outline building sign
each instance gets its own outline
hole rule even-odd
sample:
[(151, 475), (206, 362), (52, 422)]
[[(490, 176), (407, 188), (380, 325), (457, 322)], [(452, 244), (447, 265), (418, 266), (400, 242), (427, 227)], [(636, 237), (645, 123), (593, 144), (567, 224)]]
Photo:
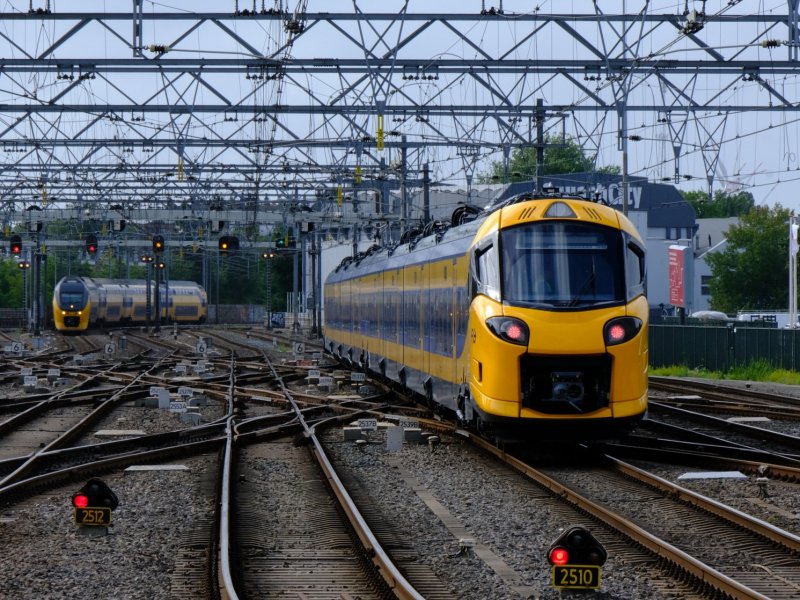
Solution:
[(685, 307), (685, 279), (684, 254), (687, 248), (680, 246), (670, 246), (668, 249), (668, 266), (669, 288), (669, 301), (673, 306), (680, 307)]

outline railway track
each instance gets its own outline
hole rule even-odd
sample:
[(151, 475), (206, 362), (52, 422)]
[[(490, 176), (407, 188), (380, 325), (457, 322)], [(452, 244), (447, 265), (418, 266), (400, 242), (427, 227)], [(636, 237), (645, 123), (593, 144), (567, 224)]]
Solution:
[[(90, 434), (79, 435), (72, 444), (38, 453), (37, 467), (0, 486), (0, 553), (15, 555), (12, 541), (34, 547), (39, 537), (51, 546), (64, 546), (65, 523), (54, 525), (62, 537), (8, 529), (37, 525), (31, 515), (60, 496), (68, 539), (67, 558), (86, 546), (71, 530), (64, 500), (83, 479), (103, 473), (120, 496), (121, 509), (105, 545), (113, 560), (132, 566), (128, 558), (117, 557), (112, 545), (131, 546), (116, 536), (148, 536), (146, 522), (176, 522), (150, 537), (170, 552), (166, 560), (160, 549), (137, 548), (150, 569), (169, 564), (170, 577), (157, 576), (152, 585), (139, 581), (138, 587), (157, 598), (167, 589), (174, 598), (256, 597), (284, 593), (341, 597), (423, 597), (428, 598), (557, 597), (543, 556), (555, 533), (572, 523), (589, 525), (611, 554), (603, 579), (614, 590), (634, 572), (637, 580), (630, 595), (610, 594), (609, 598), (791, 597), (797, 586), (796, 540), (769, 554), (777, 540), (764, 542), (764, 535), (784, 535), (777, 527), (757, 534), (745, 533), (746, 524), (724, 525), (717, 521), (698, 521), (696, 527), (713, 533), (727, 549), (743, 542), (764, 568), (730, 557), (726, 564), (714, 563), (703, 547), (689, 545), (641, 515), (626, 514), (622, 506), (658, 506), (666, 514), (706, 515), (692, 496), (676, 490), (656, 492), (651, 483), (635, 483), (626, 468), (594, 463), (544, 467), (518, 458), (438, 420), (426, 421), (374, 383), (375, 395), (354, 394), (346, 374), (332, 375), (337, 367), (294, 356), (291, 338), (273, 349), (270, 338), (261, 343), (240, 333), (226, 332), (215, 338), (205, 359), (210, 372), (190, 378), (220, 409), (210, 423), (97, 444)], [(162, 339), (143, 350), (156, 355), (146, 376), (102, 361), (80, 374), (105, 370), (97, 389), (69, 391), (90, 396), (97, 390), (111, 396), (128, 389), (127, 404), (157, 382), (175, 392), (180, 383), (174, 369), (184, 361), (205, 360), (195, 350), (199, 337), (184, 336), (181, 340)], [(440, 437), (440, 444), (404, 444), (401, 451), (388, 451), (380, 434), (364, 446), (345, 439), (339, 426), (369, 416), (395, 423), (403, 413)], [(750, 466), (766, 478), (794, 480), (796, 468), (766, 463), (767, 455), (751, 456)], [(336, 384), (323, 390), (310, 382), (310, 370), (326, 370)], [(15, 456), (0, 463), (8, 474), (28, 459)], [(123, 403), (104, 423), (123, 418), (135, 422)], [(603, 499), (597, 516), (587, 506), (593, 494)], [(98, 401), (81, 395), (72, 399), (90, 406)], [(6, 581), (17, 582), (24, 576), (11, 569)], [(12, 591), (8, 583), (0, 583), (0, 596)], [(124, 471), (150, 465), (155, 471)]]
[[(247, 397), (239, 397), (240, 387), (234, 383), (240, 370), (231, 358), (225, 403), (228, 407), (226, 418), (202, 427), (81, 447), (59, 449), (52, 447), (33, 453), (33, 459), (17, 458), (19, 463), (0, 485), (0, 504), (5, 506), (26, 505), (23, 498), (100, 473), (106, 472), (122, 493), (128, 485), (119, 473), (123, 468), (178, 458), (208, 462), (208, 450), (227, 448), (216, 465), (231, 465), (233, 431), (242, 439), (242, 453), (270, 451), (282, 444), (287, 452), (306, 454), (305, 464), (298, 462), (298, 481), (305, 481), (310, 469), (316, 469), (317, 486), (310, 489), (308, 499), (318, 508), (320, 490), (329, 486), (338, 491), (329, 496), (347, 504), (345, 488), (328, 483), (336, 475), (327, 467), (314, 466), (309, 461), (312, 455), (321, 455), (321, 448), (310, 454), (307, 448), (297, 448), (291, 441), (307, 415), (343, 410), (347, 414), (362, 414), (367, 401), (360, 399), (344, 399), (341, 407), (307, 393), (304, 403), (294, 402), (279, 374), (273, 369), (268, 377), (243, 370), (243, 376), (251, 378), (251, 386), (245, 391), (264, 394), (263, 385), (278, 386), (284, 395), (284, 402), (269, 402), (267, 408)], [(218, 467), (219, 472), (229, 474), (225, 484), (209, 484), (207, 476), (203, 477), (205, 494), (198, 502), (207, 506), (220, 506), (222, 517), (215, 517), (206, 510), (198, 519), (198, 525), (185, 531), (181, 542), (175, 550), (177, 578), (165, 584), (176, 591), (174, 597), (220, 596), (237, 597), (231, 581), (216, 576), (217, 564), (240, 564), (241, 557), (246, 556), (253, 536), (241, 535), (242, 543), (235, 537), (230, 543), (225, 529), (211, 531), (209, 524), (226, 522), (226, 516), (231, 514), (229, 499), (224, 493), (219, 502), (208, 496), (212, 490), (231, 489), (230, 468)], [(408, 588), (399, 597), (418, 598), (386, 558), (380, 547), (370, 543), (370, 533), (360, 525), (362, 520), (351, 507), (341, 509), (339, 532), (333, 537), (345, 535), (329, 547), (333, 554), (342, 553), (342, 588), (368, 592), (368, 597), (396, 596), (386, 590)], [(166, 372), (174, 368), (174, 359), (166, 354), (148, 372), (128, 381), (121, 389), (137, 385), (138, 380), (165, 378)], [(332, 534), (322, 535), (317, 531), (309, 531), (309, 549), (318, 548)], [(352, 561), (360, 557), (364, 585), (355, 582)], [(274, 590), (288, 584), (270, 576), (267, 580)], [(275, 440), (265, 444), (263, 437), (282, 436), (287, 439), (279, 445)], [(243, 491), (235, 500), (245, 506), (248, 502)], [(199, 562), (206, 565), (199, 574), (197, 559), (200, 555), (207, 557)], [(350, 540), (348, 549), (338, 548), (344, 538)], [(233, 504), (236, 515), (246, 515), (246, 511)], [(260, 511), (257, 495), (249, 504)], [(380, 577), (380, 573), (392, 573), (388, 583)], [(306, 426), (306, 436), (315, 436)], [(218, 388), (221, 384), (216, 380), (211, 386)], [(247, 580), (243, 577), (237, 577), (237, 582)], [(287, 374), (298, 375), (293, 369)], [(331, 510), (331, 500), (325, 505)], [(197, 459), (189, 458), (199, 453)]]
[(800, 398), (791, 396), (721, 384), (662, 377), (650, 377), (650, 390), (669, 396), (657, 398), (660, 403), (679, 406), (704, 412), (717, 413), (741, 417), (767, 415), (773, 418), (796, 421), (800, 419)]

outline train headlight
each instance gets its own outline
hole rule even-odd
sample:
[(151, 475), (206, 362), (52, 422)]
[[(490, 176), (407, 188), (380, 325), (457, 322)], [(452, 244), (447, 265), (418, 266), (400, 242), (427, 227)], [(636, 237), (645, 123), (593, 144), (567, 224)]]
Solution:
[(642, 326), (642, 321), (634, 317), (620, 317), (607, 322), (604, 328), (604, 337), (606, 345), (610, 346), (620, 344), (630, 340), (639, 332)]
[(529, 338), (529, 331), (527, 325), (522, 321), (518, 319), (510, 317), (490, 317), (486, 322), (488, 328), (498, 337), (510, 343), (527, 346)]

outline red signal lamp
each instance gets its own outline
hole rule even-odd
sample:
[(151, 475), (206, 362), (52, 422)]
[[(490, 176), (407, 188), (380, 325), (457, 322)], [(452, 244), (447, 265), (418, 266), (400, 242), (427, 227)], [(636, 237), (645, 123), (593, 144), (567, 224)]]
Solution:
[(20, 256), (22, 251), (22, 241), (20, 235), (13, 235), (10, 239), (10, 251), (12, 255), (16, 256)]
[(601, 566), (606, 562), (607, 552), (600, 542), (584, 527), (573, 526), (560, 535), (549, 547), (547, 555), (548, 562), (557, 567), (567, 565), (590, 565)]
[(89, 506), (89, 499), (88, 495), (79, 492), (79, 493), (75, 494), (72, 499), (74, 507), (79, 508), (85, 508)]
[(551, 548), (549, 555), (549, 562), (554, 565), (565, 565), (569, 563), (569, 553), (567, 549), (562, 547)]

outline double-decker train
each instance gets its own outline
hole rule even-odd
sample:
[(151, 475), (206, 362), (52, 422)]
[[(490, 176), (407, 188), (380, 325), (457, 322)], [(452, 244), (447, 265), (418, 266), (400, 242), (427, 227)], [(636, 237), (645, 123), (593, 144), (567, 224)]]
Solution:
[[(147, 284), (146, 280), (105, 279), (69, 276), (61, 279), (55, 287), (52, 301), (54, 326), (58, 331), (79, 332), (96, 326), (107, 325), (142, 324), (147, 321)], [(167, 281), (159, 284), (159, 309), (161, 320), (166, 320), (185, 323), (201, 323), (206, 319), (208, 307), (207, 294), (203, 287), (193, 282), (185, 281)], [(156, 282), (150, 282), (150, 319), (156, 320)]]
[(340, 358), (423, 395), (434, 409), (448, 409), (477, 431), (546, 440), (571, 434), (604, 437), (626, 432), (644, 416), (647, 408), (648, 342), (648, 305), (645, 295), (645, 245), (629, 218), (610, 206), (554, 193), (547, 195), (521, 195), (481, 211), (464, 205), (455, 211), (450, 223), (432, 222), (421, 231), (405, 233), (398, 246), (372, 249), (344, 260), (325, 282), (325, 348)]

